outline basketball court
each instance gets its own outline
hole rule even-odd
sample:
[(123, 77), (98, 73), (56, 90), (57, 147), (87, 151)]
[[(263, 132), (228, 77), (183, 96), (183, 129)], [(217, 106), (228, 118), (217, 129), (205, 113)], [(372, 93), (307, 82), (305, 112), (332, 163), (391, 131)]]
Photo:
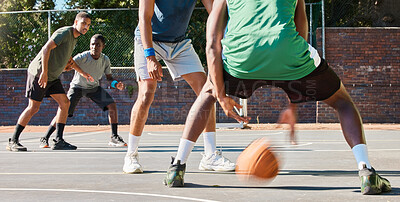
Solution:
[[(21, 136), (21, 143), (28, 148), (28, 152), (10, 152), (5, 150), (6, 143), (12, 132), (13, 127), (0, 127), (0, 161), (1, 166), (0, 177), (1, 181), (0, 194), (2, 201), (400, 201), (400, 142), (399, 127), (365, 128), (371, 162), (381, 176), (389, 179), (392, 185), (392, 192), (380, 195), (364, 196), (360, 194), (360, 183), (353, 154), (345, 142), (338, 125), (331, 129), (321, 129), (317, 124), (312, 127), (300, 127), (297, 133), (298, 145), (289, 145), (287, 131), (280, 129), (262, 129), (255, 127), (251, 129), (220, 129), (217, 133), (217, 145), (223, 149), (223, 155), (234, 162), (242, 150), (253, 140), (260, 137), (266, 137), (273, 141), (273, 146), (281, 161), (281, 169), (278, 175), (272, 182), (264, 183), (245, 184), (238, 180), (234, 172), (217, 173), (197, 170), (203, 148), (203, 138), (200, 138), (188, 160), (185, 178), (185, 188), (168, 188), (163, 185), (162, 181), (170, 162), (170, 156), (175, 155), (183, 126), (160, 126), (156, 129), (146, 127), (139, 146), (140, 160), (145, 172), (141, 174), (122, 174), (122, 166), (126, 148), (113, 148), (108, 146), (109, 134), (108, 126), (66, 127), (65, 140), (78, 146), (77, 151), (55, 151), (39, 148), (39, 139), (46, 130), (46, 127), (29, 127)], [(128, 138), (127, 127), (120, 127), (120, 134), (126, 141)]]

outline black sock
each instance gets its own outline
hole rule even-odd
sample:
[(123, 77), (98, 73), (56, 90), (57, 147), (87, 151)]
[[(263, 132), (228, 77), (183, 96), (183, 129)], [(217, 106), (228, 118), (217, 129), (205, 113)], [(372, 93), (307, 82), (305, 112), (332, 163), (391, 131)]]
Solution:
[(118, 136), (117, 127), (118, 129), (118, 123), (113, 123), (111, 124), (112, 136)]
[(52, 125), (50, 125), (46, 134), (45, 138), (48, 140), (49, 140), (49, 139), (52, 134), (56, 129), (57, 128)]
[(17, 124), (13, 135), (11, 139), (11, 141), (16, 142), (20, 141), (19, 140), (19, 137), (22, 132), (23, 131), (25, 127), (19, 124)]
[(63, 123), (56, 123), (56, 127), (57, 131), (56, 141), (62, 140), (63, 139), (63, 135), (65, 124)]

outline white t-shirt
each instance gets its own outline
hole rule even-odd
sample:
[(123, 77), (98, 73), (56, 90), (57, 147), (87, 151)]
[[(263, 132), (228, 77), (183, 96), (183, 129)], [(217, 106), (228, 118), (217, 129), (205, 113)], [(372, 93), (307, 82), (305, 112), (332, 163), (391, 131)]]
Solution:
[(86, 51), (77, 55), (73, 58), (74, 60), (81, 69), (92, 76), (94, 80), (94, 82), (89, 81), (85, 78), (82, 76), (76, 70), (70, 85), (72, 89), (73, 88), (76, 88), (91, 89), (99, 86), (99, 81), (105, 73), (106, 74), (111, 74), (111, 66), (110, 59), (105, 54), (101, 53), (100, 57), (97, 60), (93, 59), (91, 55), (90, 56), (90, 51)]

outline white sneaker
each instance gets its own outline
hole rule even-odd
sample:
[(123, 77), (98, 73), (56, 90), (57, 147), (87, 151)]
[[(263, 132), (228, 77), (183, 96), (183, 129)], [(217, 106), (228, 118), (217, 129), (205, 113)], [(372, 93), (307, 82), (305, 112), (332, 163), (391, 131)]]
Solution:
[(143, 171), (142, 167), (139, 163), (138, 153), (137, 152), (135, 153), (127, 154), (125, 157), (124, 161), (123, 172), (127, 174), (139, 173), (143, 173)]
[(209, 156), (207, 156), (202, 153), (203, 157), (199, 165), (199, 170), (215, 171), (220, 172), (234, 171), (235, 169), (235, 163), (233, 163), (228, 159), (222, 156), (222, 152), (220, 151), (214, 151), (216, 152)]

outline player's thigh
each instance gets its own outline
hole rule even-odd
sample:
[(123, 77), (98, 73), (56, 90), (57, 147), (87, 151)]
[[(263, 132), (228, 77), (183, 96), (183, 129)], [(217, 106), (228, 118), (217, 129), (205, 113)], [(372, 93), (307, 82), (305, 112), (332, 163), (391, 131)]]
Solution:
[(69, 101), (65, 93), (60, 93), (58, 94), (51, 94), (50, 96), (57, 102), (59, 106), (63, 108), (63, 107), (68, 106), (69, 108)]
[[(136, 75), (136, 79), (139, 83), (140, 80), (148, 80), (152, 78), (149, 75), (147, 68), (147, 62), (146, 58), (144, 54), (144, 50), (143, 45), (140, 38), (135, 38), (134, 46), (135, 50), (134, 55), (134, 63)], [(157, 43), (153, 43), (154, 47), (156, 50), (156, 59), (159, 60), (161, 59), (160, 52), (159, 54)]]
[(344, 106), (344, 104), (351, 104), (353, 103), (352, 99), (342, 83), (341, 84), (339, 90), (330, 97), (327, 99), (323, 100), (323, 102), (336, 109), (337, 108), (341, 106)]
[(320, 65), (312, 72), (306, 76), (302, 78), (296, 80), (284, 81), (270, 81), (271, 85), (282, 88), (285, 91), (292, 103), (298, 103), (310, 101), (321, 101), (329, 98), (333, 95), (340, 89), (341, 83), (340, 79), (337, 75), (328, 65), (326, 61), (322, 60)]
[(191, 87), (195, 92), (197, 94), (199, 94), (206, 81), (207, 78), (204, 72), (195, 72), (183, 75), (182, 76), (182, 77)]
[(68, 116), (71, 117), (72, 117), (77, 105), (78, 105), (79, 102), (83, 95), (83, 90), (80, 88), (70, 88), (67, 94), (68, 99), (70, 100), (70, 104), (68, 112)]
[(191, 40), (187, 39), (177, 44), (173, 51), (172, 51), (171, 55), (172, 56), (167, 59), (164, 60), (168, 68), (173, 80), (177, 80), (181, 79), (183, 75), (186, 75), (192, 73), (198, 72), (206, 74), (200, 60), (191, 43)]
[[(38, 83), (38, 77), (36, 77), (28, 72), (27, 74), (26, 91), (25, 96), (31, 100), (39, 102), (43, 102), (42, 101), (45, 96), (47, 88), (41, 88), (39, 84)], [(28, 106), (30, 106), (29, 104)]]
[(115, 102), (111, 95), (105, 90), (101, 87), (99, 86), (96, 91), (92, 93), (88, 93), (86, 96), (89, 98), (94, 102), (104, 111), (108, 110), (108, 105), (115, 103)]

